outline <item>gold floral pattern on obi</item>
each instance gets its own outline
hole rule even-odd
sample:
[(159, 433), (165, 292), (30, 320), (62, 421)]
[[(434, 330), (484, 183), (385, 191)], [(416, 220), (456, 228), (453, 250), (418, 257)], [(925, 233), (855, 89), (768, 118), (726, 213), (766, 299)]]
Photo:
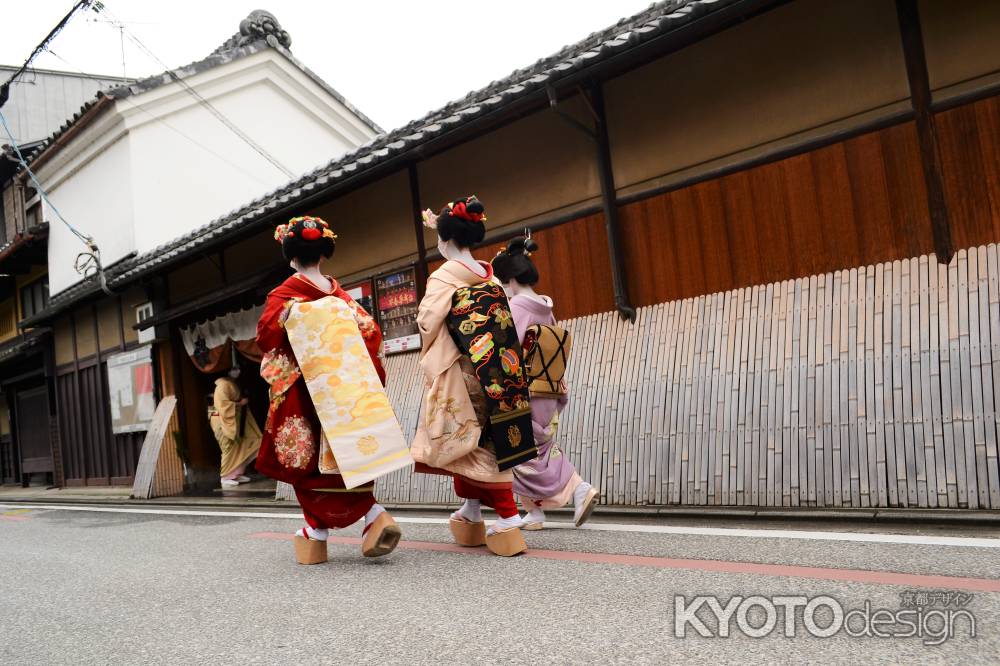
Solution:
[(372, 435), (367, 435), (360, 438), (357, 443), (357, 449), (364, 455), (369, 456), (375, 453), (379, 447), (378, 441)]
[(508, 429), (508, 437), (510, 441), (512, 447), (516, 448), (520, 445), (522, 438), (520, 428), (516, 425), (511, 425)]
[(285, 393), (301, 376), (301, 371), (293, 359), (278, 349), (274, 349), (264, 355), (262, 360), (260, 373), (262, 378), (270, 384), (269, 397), (272, 402)]
[[(285, 326), (291, 348), (301, 368), (303, 381), (316, 412), (321, 430), (347, 488), (353, 488), (412, 463), (406, 441), (370, 356), (362, 331), (368, 322), (377, 335), (375, 324), (352, 300), (330, 296), (294, 306)], [(371, 436), (373, 446), (357, 444), (367, 436)]]
[(305, 418), (297, 414), (286, 418), (279, 427), (275, 436), (274, 444), (276, 456), (281, 464), (288, 468), (299, 469), (305, 469), (315, 452), (315, 439), (311, 428)]

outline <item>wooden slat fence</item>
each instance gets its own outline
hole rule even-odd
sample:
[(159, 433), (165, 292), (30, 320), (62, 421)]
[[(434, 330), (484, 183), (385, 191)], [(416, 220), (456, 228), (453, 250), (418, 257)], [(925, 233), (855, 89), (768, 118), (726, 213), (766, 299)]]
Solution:
[[(585, 478), (602, 488), (604, 503), (618, 505), (705, 505), (851, 507), (935, 507), (1000, 508), (998, 453), (1000, 425), (1000, 263), (996, 244), (958, 252), (950, 265), (943, 267), (927, 256), (642, 307), (634, 325), (609, 312), (562, 322), (575, 336), (568, 376), (572, 394), (559, 426), (559, 443)], [(388, 358), (388, 393), (408, 438), (415, 432), (422, 389), (416, 352)], [(454, 503), (449, 479), (402, 471), (379, 481), (378, 497), (385, 502)]]
[(179, 429), (176, 396), (170, 395), (164, 397), (157, 406), (149, 429), (145, 435), (135, 473), (132, 497), (139, 499), (146, 499), (180, 494), (184, 489), (184, 477), (182, 463), (176, 449), (176, 433)]

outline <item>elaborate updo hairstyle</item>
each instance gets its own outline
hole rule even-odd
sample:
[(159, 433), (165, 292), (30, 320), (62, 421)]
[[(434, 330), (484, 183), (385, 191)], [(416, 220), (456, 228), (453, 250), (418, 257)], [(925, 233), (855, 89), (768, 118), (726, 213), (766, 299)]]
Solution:
[(534, 286), (539, 281), (539, 274), (537, 268), (530, 258), (531, 253), (538, 249), (538, 244), (529, 237), (521, 236), (512, 240), (492, 259), (492, 263), (495, 276), (503, 283), (514, 281), (520, 284)]
[(459, 247), (466, 248), (473, 248), (484, 239), (486, 215), (484, 205), (473, 195), (463, 199), (452, 202), (441, 209), (436, 222), (436, 227), (439, 237), (445, 241), (454, 240)]
[(280, 225), (276, 228), (274, 236), (275, 240), (281, 243), (283, 255), (287, 261), (297, 260), (302, 267), (317, 265), (322, 258), (330, 258), (335, 250), (335, 242), (337, 235), (329, 228), (329, 224), (320, 218), (307, 216), (293, 218), (286, 224)]

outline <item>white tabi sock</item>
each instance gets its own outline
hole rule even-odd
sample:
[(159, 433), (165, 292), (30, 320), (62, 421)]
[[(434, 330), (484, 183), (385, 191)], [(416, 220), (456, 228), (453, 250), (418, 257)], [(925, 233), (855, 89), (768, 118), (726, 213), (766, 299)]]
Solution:
[(491, 527), (489, 532), (493, 533), (508, 529), (517, 527), (518, 528), (522, 526), (523, 522), (521, 518), (517, 513), (513, 516), (505, 518), (499, 517)]
[(328, 531), (326, 528), (320, 529), (316, 529), (309, 526), (297, 531), (296, 535), (301, 537), (308, 538), (319, 541), (326, 541), (328, 538)]
[(380, 504), (376, 503), (368, 511), (365, 516), (365, 527), (371, 524), (381, 513), (385, 512), (385, 509)]
[(575, 489), (573, 494), (574, 498), (574, 507), (580, 507), (585, 499), (588, 492), (592, 486), (587, 482), (583, 481)]
[(545, 519), (545, 514), (541, 508), (533, 508), (530, 512), (525, 515), (523, 519), (523, 524), (539, 523), (543, 523)]
[(475, 523), (482, 522), (481, 505), (479, 500), (467, 499), (461, 508), (452, 514), (452, 517), (456, 519), (463, 519), (469, 522)]

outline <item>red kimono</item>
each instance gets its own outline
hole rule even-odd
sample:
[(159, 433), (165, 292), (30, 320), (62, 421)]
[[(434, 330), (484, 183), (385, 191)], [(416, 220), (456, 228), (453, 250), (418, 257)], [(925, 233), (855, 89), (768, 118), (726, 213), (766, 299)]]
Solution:
[(347, 490), (340, 474), (320, 474), (318, 466), (321, 429), (317, 415), (284, 328), (284, 321), (291, 306), (296, 302), (314, 301), (332, 295), (345, 301), (351, 308), (380, 379), (385, 385), (385, 372), (380, 358), (382, 334), (373, 318), (331, 278), (332, 290), (326, 293), (302, 275), (294, 274), (269, 293), (257, 330), (257, 343), (264, 354), (260, 374), (269, 384), (270, 405), (260, 450), (255, 466), (262, 473), (293, 486), (307, 523), (315, 529), (347, 527), (363, 517), (376, 501), (373, 494), (374, 483)]

